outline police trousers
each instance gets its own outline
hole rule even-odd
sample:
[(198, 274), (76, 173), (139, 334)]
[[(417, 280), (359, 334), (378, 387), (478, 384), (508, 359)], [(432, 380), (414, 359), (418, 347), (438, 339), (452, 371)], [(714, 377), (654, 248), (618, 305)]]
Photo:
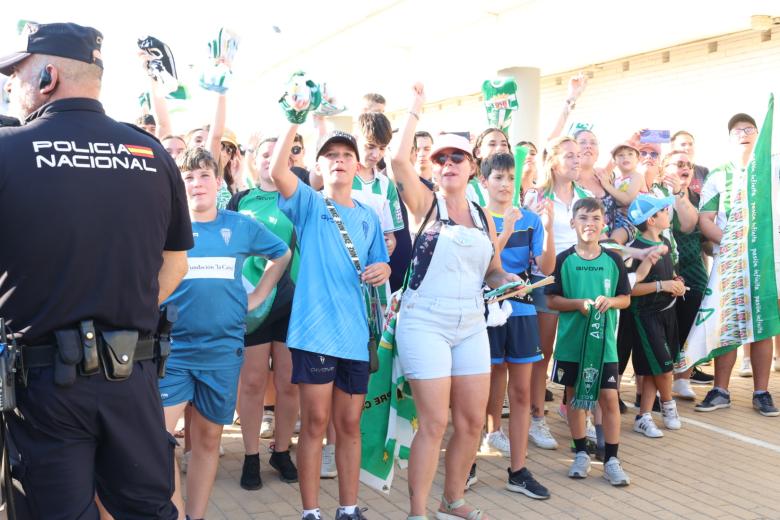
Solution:
[(7, 414), (11, 442), (22, 457), (12, 473), (22, 484), (26, 497), (26, 508), (34, 519), (54, 520), (99, 519), (94, 497), (96, 493), (107, 510), (117, 519), (153, 519), (176, 520), (178, 513), (171, 500), (174, 482), (174, 450), (176, 442), (166, 431), (160, 398), (156, 362), (150, 360), (136, 362), (131, 376), (124, 381), (108, 381), (102, 372), (89, 377), (79, 376), (70, 387), (55, 387), (52, 367), (29, 369), (26, 388), (17, 388), (18, 414)]

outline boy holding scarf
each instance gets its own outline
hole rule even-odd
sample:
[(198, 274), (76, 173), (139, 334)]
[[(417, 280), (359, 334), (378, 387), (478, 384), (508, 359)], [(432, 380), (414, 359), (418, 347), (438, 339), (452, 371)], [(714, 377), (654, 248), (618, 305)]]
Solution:
[(572, 395), (568, 415), (568, 421), (575, 446), (576, 455), (568, 474), (570, 478), (585, 478), (590, 470), (590, 458), (586, 449), (585, 410), (593, 410), (597, 402), (602, 409), (605, 441), (604, 478), (615, 486), (626, 486), (630, 482), (617, 457), (620, 428), (618, 397), (618, 363), (616, 343), (617, 310), (629, 307), (631, 290), (623, 260), (615, 253), (600, 247), (599, 237), (604, 224), (604, 207), (598, 199), (582, 198), (573, 205), (571, 225), (577, 235), (577, 244), (557, 255), (554, 275), (555, 282), (546, 288), (548, 307), (560, 312), (554, 358), (553, 381), (565, 386), (568, 397)]

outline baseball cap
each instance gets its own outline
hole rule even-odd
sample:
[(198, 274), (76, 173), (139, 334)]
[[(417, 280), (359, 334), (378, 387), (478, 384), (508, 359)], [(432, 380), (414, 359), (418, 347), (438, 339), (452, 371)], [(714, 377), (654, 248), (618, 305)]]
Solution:
[(640, 143), (638, 146), (639, 151), (646, 150), (655, 151), (660, 157), (661, 153), (661, 148), (660, 144), (654, 143)]
[(33, 54), (42, 54), (62, 57), (76, 60), (96, 65), (103, 68), (100, 50), (104, 36), (96, 29), (71, 23), (62, 23), (40, 24), (29, 22), (23, 29), (19, 46), (17, 51), (0, 58), (0, 73), (10, 75), (12, 66), (18, 63)]
[(358, 161), (360, 160), (357, 144), (354, 136), (346, 132), (335, 130), (324, 136), (318, 147), (316, 158), (318, 159), (330, 145), (338, 143), (344, 144), (351, 148), (354, 152)]
[(676, 198), (672, 196), (668, 197), (660, 198), (645, 194), (639, 194), (629, 207), (628, 212), (628, 217), (633, 225), (638, 225), (646, 221), (658, 212), (673, 205)]
[(742, 122), (746, 122), (757, 128), (757, 125), (753, 117), (745, 113), (738, 113), (731, 117), (728, 123), (728, 131), (730, 132), (736, 124)]
[(633, 150), (639, 157), (639, 149), (630, 142), (622, 142), (617, 145), (611, 150), (611, 154), (613, 158), (614, 158), (618, 151), (625, 148)]
[(235, 133), (227, 128), (222, 131), (223, 132), (222, 136), (220, 140), (221, 143), (227, 143), (231, 144), (237, 148), (240, 147)]
[(437, 136), (432, 149), (430, 157), (433, 157), (444, 149), (454, 149), (462, 151), (472, 157), (472, 149), (469, 140), (459, 134), (446, 133)]

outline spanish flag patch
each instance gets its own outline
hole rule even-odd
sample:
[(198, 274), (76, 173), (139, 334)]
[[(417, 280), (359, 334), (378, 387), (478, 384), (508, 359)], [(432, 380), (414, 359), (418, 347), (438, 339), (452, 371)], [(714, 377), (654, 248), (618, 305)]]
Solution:
[(127, 144), (125, 147), (132, 155), (141, 157), (150, 158), (154, 158), (154, 154), (152, 149), (148, 147)]

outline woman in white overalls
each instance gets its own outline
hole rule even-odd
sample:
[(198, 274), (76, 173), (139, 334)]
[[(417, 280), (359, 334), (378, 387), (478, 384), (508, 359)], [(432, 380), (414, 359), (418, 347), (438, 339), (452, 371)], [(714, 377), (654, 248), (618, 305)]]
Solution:
[(473, 520), (488, 518), (482, 513), (463, 501), (464, 485), (480, 440), (489, 391), (490, 369), (490, 353), (485, 321), (482, 287), (485, 282), (493, 288), (520, 278), (502, 270), (499, 255), (494, 255), (495, 231), (492, 219), (485, 218), (483, 210), (466, 199), (468, 179), (476, 167), (467, 138), (452, 134), (434, 136), (432, 155), (434, 174), (439, 181), (439, 191), (435, 194), (420, 182), (409, 159), (417, 123), (424, 99), (423, 86), (417, 83), (414, 88), (414, 100), (392, 161), (393, 176), (402, 199), (408, 208), (410, 229), (414, 232), (425, 224), (413, 253), (409, 285), (402, 298), (396, 331), (399, 358), (405, 375), (410, 382), (418, 413), (419, 427), (411, 447), (409, 462), (410, 519), (422, 520), (438, 462), (441, 441), (447, 427), (450, 405), (454, 430), (447, 447), (445, 466), (445, 488), (436, 518), (447, 520), (465, 518)]

